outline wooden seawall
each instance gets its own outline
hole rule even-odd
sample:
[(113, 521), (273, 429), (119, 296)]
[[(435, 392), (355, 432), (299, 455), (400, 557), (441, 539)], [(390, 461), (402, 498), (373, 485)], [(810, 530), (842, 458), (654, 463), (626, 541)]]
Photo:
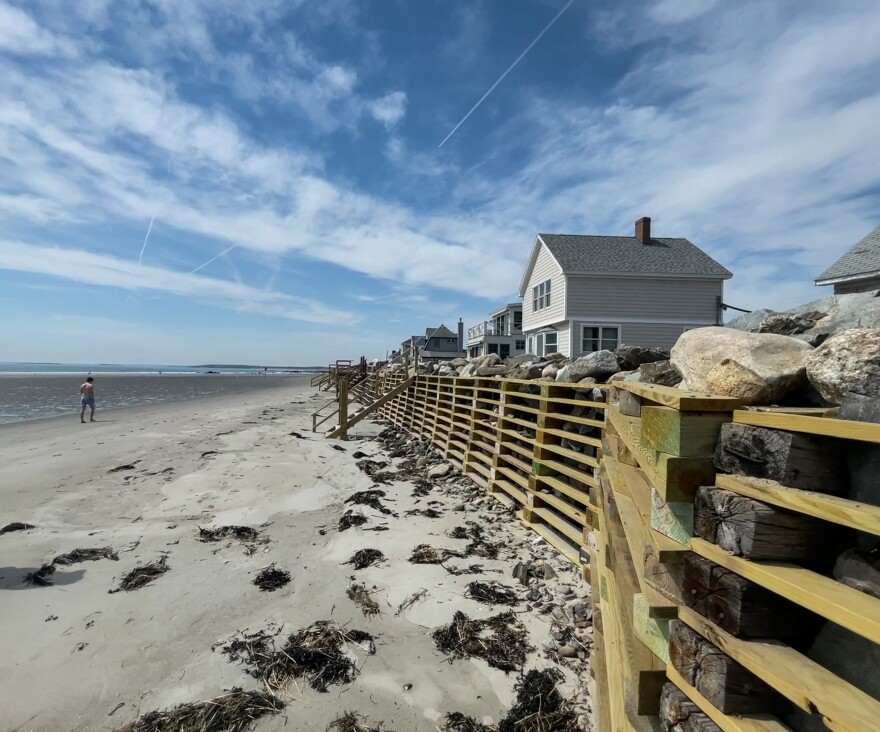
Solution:
[[(595, 644), (592, 659), (597, 730), (658, 730), (747, 732), (816, 729), (863, 731), (880, 729), (880, 705), (876, 682), (834, 666), (808, 650), (818, 630), (827, 625), (864, 643), (866, 653), (878, 653), (880, 641), (880, 599), (838, 582), (831, 576), (836, 556), (855, 531), (880, 537), (880, 508), (846, 499), (846, 473), (829, 473), (827, 456), (856, 443), (880, 450), (880, 425), (780, 411), (741, 410), (735, 399), (631, 382), (597, 385), (421, 375), (377, 411), (386, 419), (437, 448), (469, 477), (506, 504), (516, 506), (519, 519), (579, 566), (593, 589)], [(775, 446), (771, 461), (730, 446), (744, 431)], [(404, 374), (387, 374), (375, 381), (376, 396), (404, 383)], [(821, 475), (822, 493), (790, 484)], [(771, 468), (799, 477), (788, 482), (762, 479)], [(746, 466), (738, 475), (716, 473), (719, 462)], [(719, 440), (730, 448), (729, 461), (714, 458)], [(785, 471), (796, 455), (802, 470)]]

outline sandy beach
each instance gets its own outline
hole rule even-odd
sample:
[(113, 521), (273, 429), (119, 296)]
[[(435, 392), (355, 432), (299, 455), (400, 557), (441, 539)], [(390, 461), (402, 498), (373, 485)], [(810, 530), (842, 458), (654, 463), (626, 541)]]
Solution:
[[(572, 568), (487, 496), (472, 500), (462, 479), (452, 476), (433, 481), (423, 495), (413, 495), (413, 483), (392, 479), (379, 485), (359, 467), (354, 452), (397, 466), (375, 438), (385, 427), (368, 421), (360, 424), (346, 444), (309, 433), (311, 411), (328, 397), (316, 394), (305, 377), (285, 388), (99, 413), (99, 423), (81, 426), (74, 416), (0, 426), (0, 527), (19, 521), (35, 527), (0, 534), (0, 600), (4, 636), (0, 665), (3, 731), (113, 730), (151, 711), (212, 698), (231, 688), (260, 689), (260, 683), (221, 649), (237, 633), (282, 628), (285, 636), (323, 619), (373, 634), (377, 649), (372, 656), (353, 648), (360, 674), (350, 683), (332, 685), (322, 694), (301, 680), (289, 687), (281, 713), (260, 718), (253, 729), (321, 731), (348, 709), (389, 730), (437, 730), (448, 712), (457, 711), (496, 723), (512, 704), (517, 673), (506, 673), (479, 659), (447, 660), (430, 635), (460, 610), (475, 619), (507, 611), (465, 597), (466, 584), (477, 579), (513, 587), (521, 600), (514, 608), (533, 648), (524, 667), (541, 668), (553, 662), (543, 649), (551, 634), (551, 603), (525, 602), (524, 593), (544, 590), (524, 587), (510, 576), (515, 561), (545, 556), (558, 577), (545, 585), (569, 603), (583, 602), (589, 593)], [(476, 521), (494, 542), (504, 542), (499, 558), (454, 559), (447, 566), (482, 564), (483, 573), (452, 575), (443, 566), (408, 563), (413, 548), (423, 543), (460, 550), (467, 544), (444, 533), (470, 519)], [(57, 556), (80, 548), (112, 548), (119, 558), (56, 565), (48, 587), (22, 581)], [(169, 570), (138, 590), (114, 592), (127, 572), (165, 556)], [(260, 531), (258, 541), (199, 541), (199, 528), (243, 525)], [(369, 589), (382, 612), (367, 618), (346, 594), (352, 578)], [(274, 591), (262, 591), (252, 583), (259, 570), (271, 565), (290, 573), (292, 581)], [(563, 695), (583, 694), (585, 658), (566, 659)], [(390, 513), (344, 503), (352, 493), (372, 488), (385, 490), (381, 503)], [(364, 547), (380, 550), (386, 559), (362, 570), (343, 563)], [(365, 524), (340, 532), (338, 520), (350, 508), (368, 518)], [(423, 589), (423, 598), (396, 616), (397, 605)], [(405, 514), (432, 507), (439, 517)]]

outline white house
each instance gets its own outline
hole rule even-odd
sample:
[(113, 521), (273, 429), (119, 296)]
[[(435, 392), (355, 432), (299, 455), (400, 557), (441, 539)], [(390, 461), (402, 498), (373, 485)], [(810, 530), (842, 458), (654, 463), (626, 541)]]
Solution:
[(570, 358), (601, 349), (612, 350), (621, 344), (670, 349), (682, 332), (694, 328), (720, 324), (723, 283), (733, 275), (691, 242), (682, 238), (651, 238), (650, 218), (644, 217), (635, 222), (635, 236), (601, 236), (538, 234), (518, 291), (523, 300), (523, 331), (526, 337), (526, 351), (542, 356), (556, 351)]
[(489, 314), (489, 319), (469, 328), (467, 332), (467, 356), (473, 357), (496, 353), (503, 359), (524, 353), (526, 344), (525, 337), (522, 332), (522, 304), (518, 302), (504, 305)]

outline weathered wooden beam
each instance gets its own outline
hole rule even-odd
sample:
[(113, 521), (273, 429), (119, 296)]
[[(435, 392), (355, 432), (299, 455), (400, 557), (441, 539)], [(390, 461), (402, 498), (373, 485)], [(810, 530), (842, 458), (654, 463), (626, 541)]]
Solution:
[(849, 481), (843, 458), (842, 443), (837, 440), (799, 433), (768, 429), (749, 425), (730, 423), (722, 426), (714, 459), (715, 466), (722, 472), (778, 481), (786, 486), (824, 493), (846, 493)]
[(667, 682), (664, 686), (661, 694), (660, 709), (660, 719), (667, 732), (722, 732), (720, 728), (705, 714), (681, 691), (672, 682)]
[(650, 449), (667, 454), (684, 457), (702, 457), (714, 454), (721, 425), (730, 420), (730, 414), (726, 412), (684, 412), (668, 407), (644, 405), (641, 411), (641, 444)]
[(767, 684), (687, 625), (679, 620), (672, 620), (670, 624), (669, 656), (671, 664), (682, 677), (720, 711), (726, 714), (780, 713), (788, 707), (784, 699)]
[(707, 541), (717, 544), (728, 552), (755, 560), (759, 559), (801, 562), (826, 562), (836, 555), (835, 548), (840, 542), (842, 529), (819, 519), (784, 509), (715, 487), (703, 487), (698, 491), (694, 507), (694, 533)]
[(726, 631), (738, 637), (794, 638), (806, 636), (818, 630), (822, 620), (812, 613), (786, 599), (727, 569), (693, 553), (689, 553), (683, 557), (681, 595), (685, 605), (707, 618)]
[[(416, 377), (410, 377), (367, 407), (356, 413), (345, 422), (344, 429), (346, 430), (393, 399), (412, 385)], [(341, 425), (327, 435), (328, 438), (334, 438), (339, 436), (343, 431), (343, 425)]]

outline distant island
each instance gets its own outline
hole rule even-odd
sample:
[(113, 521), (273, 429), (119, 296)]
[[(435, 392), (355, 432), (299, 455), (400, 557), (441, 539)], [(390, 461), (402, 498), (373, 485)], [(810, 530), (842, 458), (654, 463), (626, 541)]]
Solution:
[(261, 370), (266, 369), (274, 371), (309, 371), (322, 370), (327, 367), (319, 366), (270, 366), (239, 364), (199, 364), (190, 366), (190, 368), (221, 369), (252, 370)]

